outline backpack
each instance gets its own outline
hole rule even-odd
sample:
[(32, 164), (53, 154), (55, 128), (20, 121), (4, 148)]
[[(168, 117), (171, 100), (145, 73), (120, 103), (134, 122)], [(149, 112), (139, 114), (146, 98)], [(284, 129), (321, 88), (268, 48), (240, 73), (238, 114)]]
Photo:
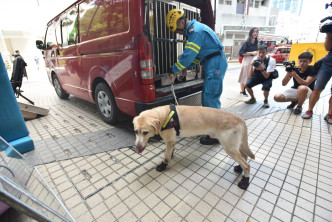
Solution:
[[(270, 73), (269, 79), (275, 79), (279, 77), (279, 76), (278, 72), (275, 68), (274, 71)], [(270, 58), (269, 55), (265, 61), (265, 66), (267, 69), (269, 62)]]

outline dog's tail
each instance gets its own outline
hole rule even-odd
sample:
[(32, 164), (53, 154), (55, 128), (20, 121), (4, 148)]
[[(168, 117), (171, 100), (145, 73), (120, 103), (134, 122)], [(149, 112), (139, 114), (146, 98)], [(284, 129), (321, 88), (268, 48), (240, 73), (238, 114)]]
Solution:
[(249, 147), (248, 142), (248, 137), (247, 128), (245, 124), (244, 127), (242, 139), (242, 143), (240, 149), (244, 154), (248, 156), (252, 159), (255, 159), (255, 155), (254, 154)]

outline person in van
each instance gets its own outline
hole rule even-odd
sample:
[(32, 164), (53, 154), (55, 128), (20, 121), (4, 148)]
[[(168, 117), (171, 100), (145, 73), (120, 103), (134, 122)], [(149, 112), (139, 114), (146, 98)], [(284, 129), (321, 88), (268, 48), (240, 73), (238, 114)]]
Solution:
[(312, 60), (313, 56), (310, 52), (303, 52), (298, 57), (298, 62), (300, 70), (292, 70), (291, 72), (287, 72), (285, 76), (282, 81), (282, 86), (286, 86), (291, 79), (293, 78), (294, 85), (289, 89), (285, 91), (274, 96), (274, 100), (278, 102), (284, 102), (291, 101), (291, 104), (287, 106), (288, 109), (292, 109), (297, 105), (293, 112), (296, 116), (297, 115), (301, 114), (302, 110), (302, 106), (305, 100), (310, 97), (310, 93), (311, 94), (314, 87), (316, 77), (313, 70), (313, 66), (309, 66)]
[[(228, 64), (227, 59), (224, 53), (224, 47), (215, 33), (211, 28), (206, 25), (199, 22), (194, 19), (190, 21), (184, 16), (184, 11), (181, 9), (173, 9), (168, 12), (166, 20), (166, 24), (169, 30), (172, 32), (178, 33), (187, 37), (188, 41), (182, 55), (175, 64), (171, 67), (169, 77), (173, 79), (173, 74), (184, 70), (202, 62), (204, 65), (204, 85), (202, 91), (202, 106), (221, 109), (220, 97), (223, 89), (223, 80)], [(219, 143), (218, 139), (214, 139), (206, 135), (200, 139), (200, 144), (209, 145)]]
[(258, 41), (258, 32), (259, 34), (258, 28), (255, 28), (255, 27), (250, 29), (248, 38), (243, 44), (239, 52), (239, 56), (243, 56), (241, 69), (238, 81), (240, 83), (240, 87), (241, 89), (240, 94), (247, 96), (246, 92), (244, 88), (245, 85), (248, 79), (250, 70), (250, 64), (255, 56), (257, 55)]
[[(325, 39), (324, 46), (328, 54), (322, 59), (315, 63), (315, 68), (317, 71), (316, 83), (315, 84), (314, 89), (309, 99), (309, 108), (302, 116), (303, 119), (310, 119), (313, 114), (313, 109), (320, 97), (321, 92), (325, 89), (327, 83), (328, 83), (332, 76), (332, 22), (327, 23), (321, 26), (320, 32), (327, 34)], [(332, 84), (331, 87), (331, 95), (329, 101), (329, 107), (328, 112), (324, 118), (328, 124), (332, 124)], [(330, 18), (328, 17), (320, 21), (323, 22)]]
[(250, 64), (250, 70), (249, 77), (245, 86), (245, 88), (251, 97), (249, 100), (245, 101), (246, 104), (252, 104), (256, 103), (256, 99), (253, 92), (252, 88), (260, 84), (262, 84), (262, 88), (264, 96), (264, 102), (263, 107), (265, 108), (269, 108), (268, 99), (270, 89), (272, 86), (272, 80), (273, 80), (270, 75), (274, 72), (275, 72), (275, 60), (271, 57), (267, 56), (267, 46), (263, 44), (263, 45), (258, 46), (258, 57), (254, 58), (254, 59)]

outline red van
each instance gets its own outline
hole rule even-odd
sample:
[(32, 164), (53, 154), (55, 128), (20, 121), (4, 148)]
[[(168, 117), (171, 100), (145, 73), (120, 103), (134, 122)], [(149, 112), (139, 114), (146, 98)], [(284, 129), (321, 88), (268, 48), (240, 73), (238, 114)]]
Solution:
[[(62, 99), (66, 99), (72, 95), (96, 104), (98, 110), (105, 121), (109, 123), (117, 123), (120, 113), (132, 116), (138, 115), (141, 111), (165, 104), (175, 103), (168, 75), (168, 71), (182, 53), (186, 42), (181, 35), (171, 33), (167, 28), (165, 23), (167, 12), (174, 8), (180, 8), (184, 10), (186, 16), (189, 20), (194, 19), (206, 24), (214, 30), (214, 19), (210, 0), (200, 0), (191, 1), (185, 0), (175, 1), (165, 0), (78, 0), (54, 18), (48, 23), (44, 41), (36, 40), (36, 46), (43, 51), (49, 80), (53, 85), (58, 96)], [(200, 105), (200, 93), (203, 86), (202, 69), (199, 65), (188, 71), (187, 77), (183, 80), (179, 75), (174, 84), (175, 93), (180, 103), (185, 104)]]
[(282, 62), (287, 61), (291, 50), (291, 46), (280, 46), (282, 47), (277, 47), (270, 53), (267, 55), (275, 59), (276, 63), (284, 63)]

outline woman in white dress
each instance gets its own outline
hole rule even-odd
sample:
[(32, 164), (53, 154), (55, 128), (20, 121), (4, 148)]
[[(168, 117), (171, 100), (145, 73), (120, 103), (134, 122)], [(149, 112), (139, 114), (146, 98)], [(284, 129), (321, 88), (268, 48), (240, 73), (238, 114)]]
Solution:
[(238, 81), (240, 84), (241, 89), (240, 94), (247, 95), (244, 88), (246, 84), (249, 74), (250, 64), (254, 57), (255, 56), (257, 55), (258, 41), (257, 36), (258, 38), (258, 32), (259, 34), (258, 28), (255, 27), (250, 29), (249, 35), (248, 39), (244, 42), (239, 52), (239, 56), (243, 56), (242, 65)]

